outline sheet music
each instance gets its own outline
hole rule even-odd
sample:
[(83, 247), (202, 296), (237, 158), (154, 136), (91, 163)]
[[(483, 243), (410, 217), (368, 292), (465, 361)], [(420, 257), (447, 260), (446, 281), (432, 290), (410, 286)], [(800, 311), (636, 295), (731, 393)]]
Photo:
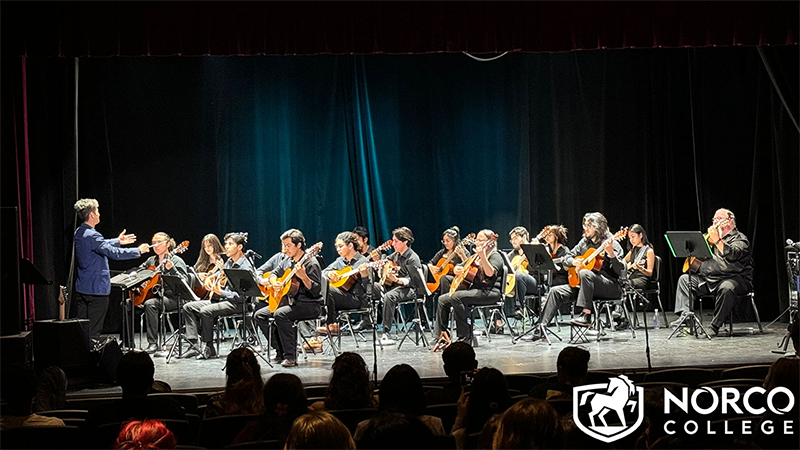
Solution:
[(129, 289), (142, 283), (152, 278), (157, 273), (152, 270), (145, 269), (127, 273), (121, 273), (110, 279), (112, 287), (116, 287), (124, 289)]

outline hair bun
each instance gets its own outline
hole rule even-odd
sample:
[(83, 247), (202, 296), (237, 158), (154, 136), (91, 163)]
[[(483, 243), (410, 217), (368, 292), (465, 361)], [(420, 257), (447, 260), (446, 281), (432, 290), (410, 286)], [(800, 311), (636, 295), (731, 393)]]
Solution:
[(450, 228), (454, 230), (455, 232), (456, 230), (456, 233), (460, 234), (460, 228), (457, 226), (455, 225)]

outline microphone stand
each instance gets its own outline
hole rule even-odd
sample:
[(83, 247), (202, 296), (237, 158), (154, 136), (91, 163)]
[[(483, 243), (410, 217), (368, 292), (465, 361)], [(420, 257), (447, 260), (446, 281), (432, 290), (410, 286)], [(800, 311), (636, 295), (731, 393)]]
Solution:
[[(378, 383), (378, 364), (377, 347), (379, 343), (377, 336), (378, 314), (377, 316), (378, 300), (379, 296), (374, 295), (375, 284), (374, 277), (374, 270), (371, 269), (369, 273), (370, 282), (367, 286), (367, 292), (366, 292), (368, 304), (372, 305), (371, 317), (372, 323), (372, 336), (373, 358), (373, 379), (374, 387), (377, 387)], [(383, 345), (380, 343), (381, 351), (383, 351)]]
[[(645, 334), (646, 349), (645, 350), (647, 362), (648, 372), (652, 372), (651, 357), (649, 339), (648, 325), (646, 313), (646, 308), (650, 303), (644, 295), (633, 287), (628, 278), (622, 279), (623, 293), (623, 301), (627, 298), (633, 299), (634, 297), (638, 299), (636, 306), (641, 306), (642, 309), (643, 323)], [(629, 323), (628, 326), (632, 327), (634, 323)]]

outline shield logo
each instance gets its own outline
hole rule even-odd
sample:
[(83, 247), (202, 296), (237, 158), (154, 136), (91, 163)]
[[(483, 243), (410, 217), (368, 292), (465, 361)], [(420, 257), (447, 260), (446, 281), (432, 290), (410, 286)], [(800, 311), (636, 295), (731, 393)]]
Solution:
[[(636, 386), (624, 375), (609, 378), (608, 384), (597, 384), (575, 387), (573, 391), (573, 409), (575, 425), (588, 435), (605, 443), (610, 443), (629, 435), (640, 426), (644, 418), (644, 389)], [(588, 417), (581, 417), (578, 413), (580, 406), (590, 406)], [(583, 423), (587, 418), (590, 423)]]

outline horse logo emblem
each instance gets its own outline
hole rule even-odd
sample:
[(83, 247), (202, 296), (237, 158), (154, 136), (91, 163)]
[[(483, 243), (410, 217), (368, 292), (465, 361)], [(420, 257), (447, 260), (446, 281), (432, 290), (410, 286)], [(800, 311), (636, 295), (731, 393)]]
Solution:
[[(644, 416), (644, 389), (636, 386), (624, 375), (609, 378), (608, 384), (593, 384), (574, 388), (573, 397), (573, 405), (574, 419), (577, 426), (588, 435), (609, 444), (630, 434), (642, 424)], [(589, 424), (584, 424), (581, 420), (586, 420), (586, 416), (579, 414), (579, 408), (587, 406), (591, 407), (588, 416)]]

